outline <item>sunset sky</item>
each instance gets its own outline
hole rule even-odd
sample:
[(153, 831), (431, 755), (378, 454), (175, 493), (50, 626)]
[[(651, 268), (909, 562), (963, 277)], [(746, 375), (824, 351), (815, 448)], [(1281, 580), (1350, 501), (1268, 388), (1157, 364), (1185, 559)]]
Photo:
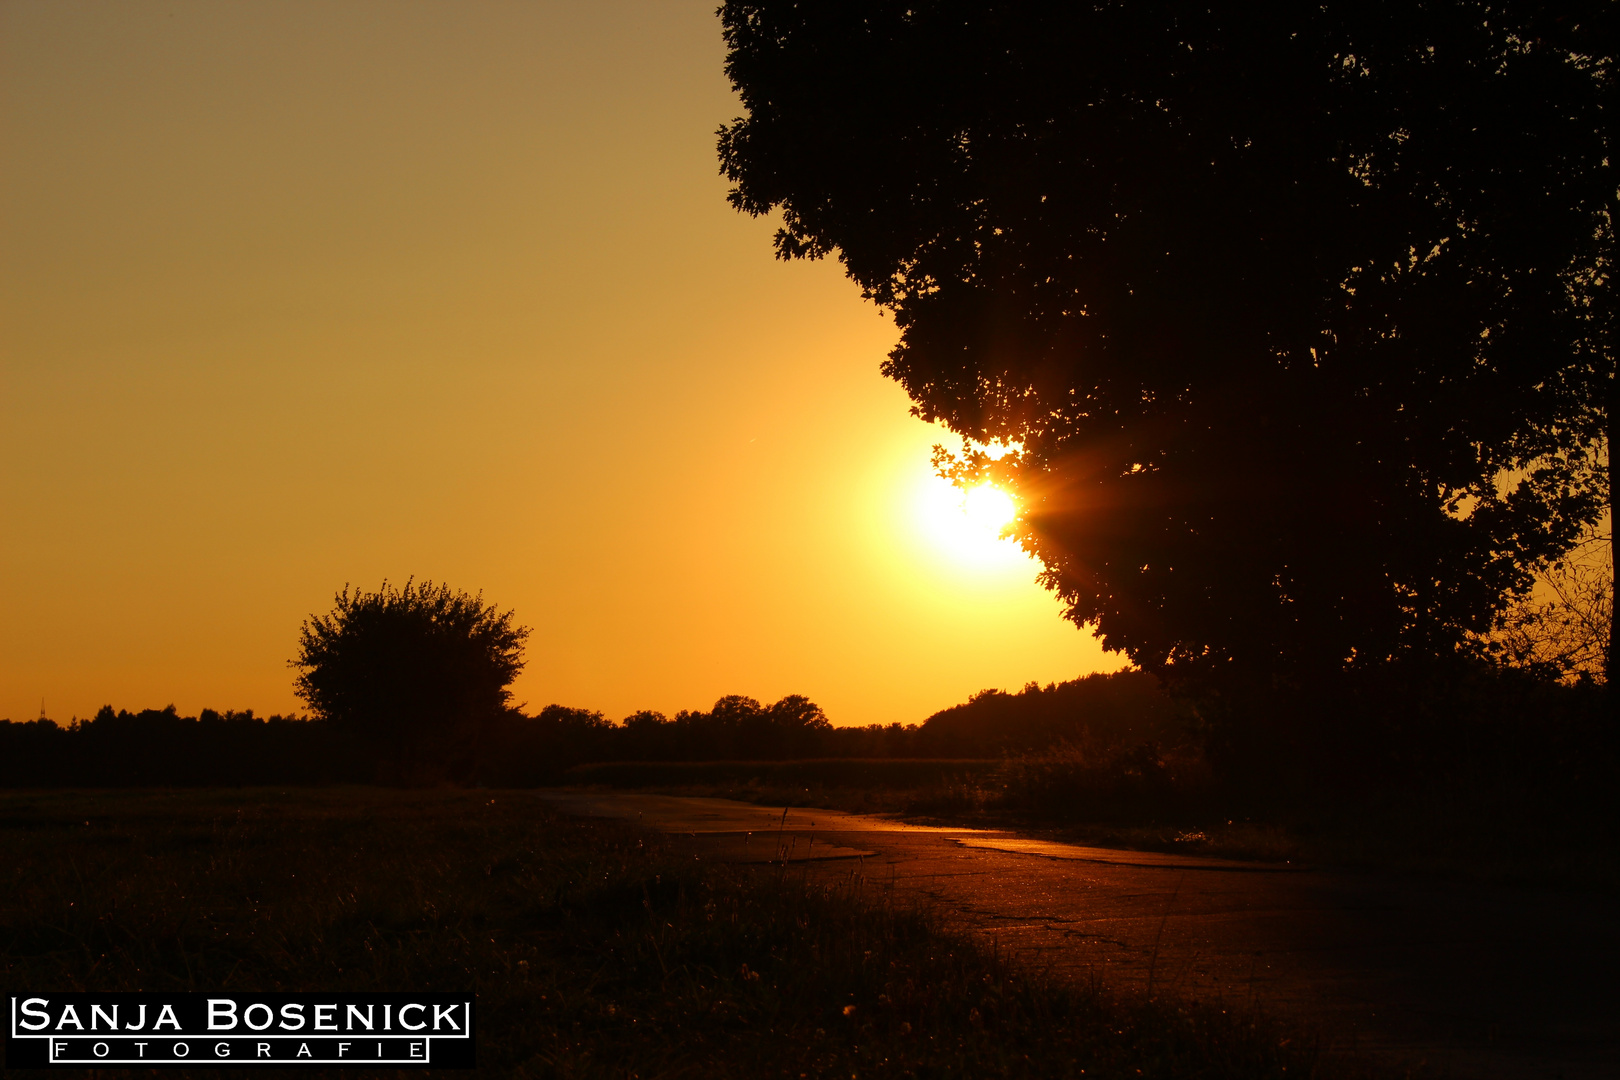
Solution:
[(722, 694), (811, 696), (839, 723), (914, 722), (981, 689), (1060, 680), (1121, 665), (1070, 624), (1011, 543), (974, 534), (949, 487), (930, 475), (929, 448), (947, 436), (908, 416), (906, 395), (877, 370), (896, 333), (832, 262), (783, 264), (771, 256), (772, 222), (737, 215), (717, 174), (714, 131), (741, 111), (726, 82), (715, 0), (541, 3), (2, 2), (0, 33), (0, 718), (87, 716), (100, 706), (296, 710), (289, 659), (300, 622), (343, 586), (428, 578), (486, 595), (533, 629), (517, 700), (627, 712), (705, 707)]

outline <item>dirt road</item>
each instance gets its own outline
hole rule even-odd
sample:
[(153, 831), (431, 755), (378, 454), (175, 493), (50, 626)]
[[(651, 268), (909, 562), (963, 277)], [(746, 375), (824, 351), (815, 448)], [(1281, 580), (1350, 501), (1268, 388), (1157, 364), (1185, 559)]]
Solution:
[(934, 905), (949, 924), (1066, 976), (1099, 978), (1108, 985), (1267, 1008), (1310, 1022), (1337, 1043), (1455, 1077), (1620, 1077), (1616, 976), (1620, 939), (1611, 899), (1599, 895), (1424, 881), (1306, 868), (1121, 851), (1030, 841), (1005, 832), (914, 826), (875, 817), (806, 809), (783, 811), (723, 800), (560, 790), (542, 795), (569, 813), (624, 818), (673, 835), (695, 858), (758, 862), (783, 857), (808, 880), (851, 880)]

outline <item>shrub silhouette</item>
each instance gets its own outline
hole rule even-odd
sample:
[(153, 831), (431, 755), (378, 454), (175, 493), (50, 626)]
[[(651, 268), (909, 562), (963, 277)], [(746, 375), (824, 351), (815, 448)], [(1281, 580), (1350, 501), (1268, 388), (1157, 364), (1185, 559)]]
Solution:
[(315, 714), (361, 742), (377, 760), (379, 779), (415, 782), (472, 777), (481, 733), (509, 708), (509, 685), (524, 666), (522, 652), (529, 630), (512, 624), (512, 611), (501, 612), (481, 598), (430, 581), (393, 588), (385, 581), (377, 592), (342, 589), (329, 615), (310, 615), (301, 628), (298, 654), (289, 664), (300, 670), (295, 689)]

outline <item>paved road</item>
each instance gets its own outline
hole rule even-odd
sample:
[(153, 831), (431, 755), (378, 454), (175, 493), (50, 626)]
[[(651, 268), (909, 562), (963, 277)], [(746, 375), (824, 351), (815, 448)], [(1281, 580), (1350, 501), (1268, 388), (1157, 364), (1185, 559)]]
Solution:
[(949, 924), (1064, 975), (1099, 978), (1110, 985), (1233, 1003), (1251, 1003), (1315, 1024), (1337, 1043), (1458, 1077), (1620, 1077), (1620, 1024), (1617, 1019), (1620, 937), (1611, 900), (1600, 895), (1408, 880), (1307, 868), (1083, 847), (1024, 839), (1005, 832), (916, 826), (876, 817), (810, 809), (776, 810), (725, 800), (561, 790), (542, 795), (570, 813), (623, 818), (672, 834), (698, 858), (764, 862), (785, 855), (810, 880), (864, 880), (865, 886), (932, 903)]

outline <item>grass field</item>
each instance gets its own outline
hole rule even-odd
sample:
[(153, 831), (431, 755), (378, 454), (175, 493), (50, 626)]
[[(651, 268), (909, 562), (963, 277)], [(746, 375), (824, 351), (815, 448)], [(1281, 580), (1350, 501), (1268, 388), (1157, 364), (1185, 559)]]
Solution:
[(1104, 988), (1052, 985), (940, 932), (924, 911), (897, 910), (853, 884), (836, 890), (807, 887), (786, 868), (745, 870), (680, 861), (655, 838), (612, 823), (561, 818), (528, 792), (320, 789), (165, 792), (14, 792), (0, 795), (0, 976), (8, 990), (467, 990), (478, 992), (480, 1070), (489, 1075), (532, 1077), (1268, 1077), (1361, 1074), (1359, 1067), (1315, 1054), (1310, 1041), (1262, 1019), (1176, 1003), (1116, 998)]
[(903, 814), (980, 811), (1003, 763), (1001, 759), (879, 759), (833, 758), (773, 761), (610, 762), (581, 765), (570, 769), (563, 779), (570, 784), (736, 799), (766, 805), (814, 806), (851, 812)]
[(828, 787), (840, 789), (931, 790), (952, 782), (987, 782), (1002, 766), (1002, 759), (893, 759), (827, 758), (771, 761), (642, 761), (590, 763), (569, 769), (566, 779), (573, 783), (635, 788), (651, 785), (754, 785), (767, 788)]

